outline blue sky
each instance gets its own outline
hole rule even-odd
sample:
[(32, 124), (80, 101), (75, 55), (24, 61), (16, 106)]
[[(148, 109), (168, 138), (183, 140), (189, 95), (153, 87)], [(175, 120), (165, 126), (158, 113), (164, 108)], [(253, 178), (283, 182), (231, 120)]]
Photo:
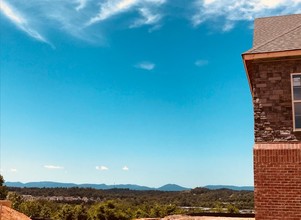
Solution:
[(130, 183), (156, 187), (169, 183), (174, 183), (189, 187), (194, 187), (212, 184), (253, 185), (252, 150), (253, 142), (253, 118), (251, 96), (241, 57), (241, 53), (252, 47), (253, 20), (257, 17), (300, 13), (301, 0), (228, 0), (195, 0), (187, 1), (173, 0), (27, 0), (1, 0), (1, 39), (1, 172), (7, 181), (59, 181), (63, 182), (121, 184)]

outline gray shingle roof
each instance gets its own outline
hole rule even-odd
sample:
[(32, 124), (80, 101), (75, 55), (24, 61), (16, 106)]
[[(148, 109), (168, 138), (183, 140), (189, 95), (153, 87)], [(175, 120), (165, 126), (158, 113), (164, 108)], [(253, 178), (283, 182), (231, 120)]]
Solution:
[(253, 48), (246, 52), (244, 54), (264, 53), (281, 51), (296, 50), (301, 49), (301, 14), (294, 14), (296, 15), (291, 15), (271, 17), (261, 18), (255, 20), (254, 33)]

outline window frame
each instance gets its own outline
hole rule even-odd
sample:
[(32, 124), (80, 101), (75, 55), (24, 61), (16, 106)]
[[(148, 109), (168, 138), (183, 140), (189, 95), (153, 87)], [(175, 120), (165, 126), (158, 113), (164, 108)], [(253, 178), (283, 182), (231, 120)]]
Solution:
[(292, 113), (293, 125), (293, 131), (301, 131), (301, 128), (296, 128), (295, 113), (295, 103), (301, 103), (301, 99), (299, 100), (294, 100), (294, 92), (293, 77), (297, 75), (300, 75), (301, 78), (301, 73), (291, 73), (291, 95), (292, 107), (292, 111), (293, 115)]

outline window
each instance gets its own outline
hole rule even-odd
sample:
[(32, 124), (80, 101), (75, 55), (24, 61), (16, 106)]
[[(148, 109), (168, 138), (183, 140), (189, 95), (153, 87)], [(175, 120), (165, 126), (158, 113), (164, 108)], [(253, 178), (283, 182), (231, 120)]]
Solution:
[(294, 131), (301, 131), (301, 73), (295, 73), (291, 75), (292, 94), (292, 100), (293, 118), (293, 125)]

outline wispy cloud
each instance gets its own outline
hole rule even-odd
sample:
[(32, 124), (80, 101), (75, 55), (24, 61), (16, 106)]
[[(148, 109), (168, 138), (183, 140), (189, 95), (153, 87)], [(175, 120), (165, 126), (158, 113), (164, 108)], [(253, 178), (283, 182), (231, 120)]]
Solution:
[(44, 165), (44, 168), (51, 170), (60, 170), (65, 168), (61, 166), (51, 165)]
[(1, 12), (13, 23), (20, 29), (28, 34), (28, 35), (37, 40), (51, 45), (42, 35), (30, 26), (26, 18), (19, 12), (3, 0), (1, 0), (0, 9)]
[[(31, 37), (39, 41), (50, 44), (48, 40), (55, 31), (64, 33), (85, 41), (101, 45), (106, 43), (106, 34), (102, 25), (91, 25), (97, 23), (110, 22), (113, 17), (122, 16), (123, 21), (122, 24), (128, 27), (139, 27), (145, 25), (149, 25), (153, 29), (158, 29), (162, 16), (161, 5), (164, 5), (166, 0), (104, 0), (100, 1), (90, 0), (70, 0), (66, 1), (58, 0), (42, 0), (44, 1), (32, 0), (21, 1), (15, 0), (1, 0), (0, 9), (1, 13), (19, 28)], [(113, 30), (119, 27), (115, 25), (109, 25)], [(48, 33), (47, 38), (41, 33)], [(124, 12), (131, 12), (130, 15)]]
[(110, 169), (107, 167), (102, 165), (100, 166), (96, 166), (96, 170), (104, 171)]
[(257, 17), (271, 16), (276, 15), (287, 14), (291, 14), (300, 12), (301, 2), (300, 0), (226, 0), (228, 1), (220, 0), (195, 0), (194, 5), (196, 12), (192, 17), (192, 21), (195, 26), (199, 25), (207, 21), (215, 21), (222, 20), (222, 31), (228, 31), (232, 29), (237, 21), (252, 20)]
[(105, 2), (100, 5), (99, 13), (95, 16), (90, 19), (87, 23), (87, 25), (89, 25), (106, 20), (112, 17), (125, 12), (132, 11), (139, 11), (139, 12), (142, 17), (141, 19), (137, 19), (131, 27), (135, 27), (137, 26), (154, 24), (160, 20), (161, 16), (158, 12), (154, 12), (158, 6), (165, 4), (165, 0), (106, 0)]
[(10, 172), (16, 172), (19, 171), (15, 168), (12, 168), (11, 167)]
[(78, 0), (78, 4), (76, 8), (74, 8), (78, 11), (85, 8), (88, 0)]
[[(301, 0), (198, 0), (194, 0), (183, 3), (175, 3), (181, 1), (155, 0), (103, 0), (99, 1), (93, 0), (45, 0), (41, 1), (37, 0), (28, 0), (24, 1), (16, 0), (1, 0), (0, 9), (1, 13), (20, 30), (37, 41), (50, 44), (51, 35), (56, 32), (74, 37), (89, 42), (102, 45), (106, 43), (106, 31), (112, 32), (120, 28), (138, 28), (144, 26), (150, 26), (149, 31), (158, 29), (163, 26), (165, 21), (169, 21), (171, 17), (183, 19), (189, 18), (195, 27), (205, 22), (210, 22), (218, 25), (210, 25), (218, 28), (223, 31), (229, 31), (234, 28), (238, 21), (252, 20), (256, 17), (297, 13), (301, 13)], [(113, 19), (122, 19), (117, 25), (113, 25), (109, 22), (117, 22)], [(150, 69), (155, 68), (149, 65), (145, 69)], [(182, 5), (179, 8), (177, 4)], [(188, 10), (190, 14), (187, 17)]]
[(149, 70), (149, 71), (154, 69), (155, 68), (155, 64), (151, 62), (147, 61), (142, 61), (144, 62), (141, 62), (135, 65), (135, 67), (140, 69)]
[(139, 27), (143, 25), (152, 25), (157, 23), (161, 20), (162, 16), (161, 14), (154, 14), (150, 9), (146, 8), (142, 8), (138, 10), (142, 18), (137, 19), (132, 25), (129, 26), (132, 28)]
[(203, 66), (208, 65), (209, 61), (208, 60), (200, 59), (195, 61), (195, 65), (199, 67)]
[(126, 166), (124, 166), (123, 168), (122, 166), (122, 170), (127, 171), (130, 169)]
[(138, 0), (120, 0), (116, 1), (112, 0), (109, 0), (102, 4), (101, 5), (100, 10), (98, 14), (94, 17), (89, 20), (88, 25), (90, 25), (94, 23), (108, 19), (110, 17), (120, 13), (124, 12), (128, 10), (138, 3)]

